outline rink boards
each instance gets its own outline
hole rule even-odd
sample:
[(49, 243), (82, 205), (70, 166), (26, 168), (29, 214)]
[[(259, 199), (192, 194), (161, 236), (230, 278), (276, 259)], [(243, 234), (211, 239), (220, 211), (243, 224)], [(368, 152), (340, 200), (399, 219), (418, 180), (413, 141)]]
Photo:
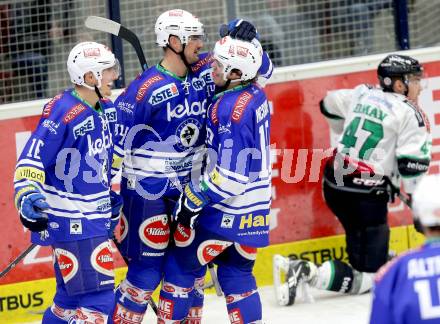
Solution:
[[(360, 83), (377, 84), (375, 68), (385, 54), (372, 56), (279, 68), (266, 89), (271, 104), (272, 120), (272, 132), (271, 137), (273, 161), (273, 202), (271, 214), (271, 246), (260, 251), (255, 271), (260, 285), (272, 284), (271, 258), (274, 253), (288, 254), (293, 253), (300, 257), (319, 262), (326, 258), (345, 258), (341, 226), (325, 205), (321, 193), (322, 160), (330, 144), (330, 131), (319, 111), (319, 102), (329, 89), (351, 88)], [(0, 193), (2, 224), (0, 231), (2, 242), (0, 246), (0, 269), (2, 269), (29, 245), (29, 233), (24, 232), (13, 205), (13, 170), (18, 155), (37, 122), (43, 105), (48, 99), (0, 106), (0, 155), (1, 163), (0, 174), (4, 184)], [(51, 254), (48, 248), (37, 248), (6, 276), (0, 280), (0, 322), (14, 323), (39, 318), (39, 312), (49, 305), (54, 289)], [(418, 102), (430, 118), (433, 137), (433, 161), (430, 172), (437, 173), (440, 159), (440, 67), (440, 47), (409, 51), (405, 54), (412, 55), (424, 63), (426, 74), (426, 84)], [(410, 211), (399, 200), (390, 206), (389, 224), (393, 226), (391, 248), (398, 252), (408, 249), (417, 242), (405, 226), (411, 223)], [(116, 263), (119, 278), (124, 270), (122, 261), (118, 256)]]
[[(51, 278), (37, 280), (10, 284), (1, 286), (0, 309), (0, 323), (17, 323), (40, 320), (42, 312), (51, 305), (52, 299), (55, 292), (55, 280)], [(299, 258), (306, 259), (318, 263), (331, 259), (347, 260), (347, 255), (345, 249), (345, 236), (342, 235), (328, 237), (273, 245), (259, 250), (254, 273), (257, 278), (258, 286), (272, 285), (272, 258), (274, 254), (293, 255)], [(423, 241), (423, 236), (416, 233), (412, 226), (401, 226), (392, 228), (390, 240), (390, 250), (398, 254), (412, 247), (419, 246)], [(116, 269), (116, 283), (119, 283), (125, 275), (126, 267)], [(153, 294), (153, 298), (157, 303), (158, 297), (158, 290)], [(215, 293), (213, 288), (207, 290), (207, 293)], [(206, 281), (209, 282), (210, 278), (208, 274)]]

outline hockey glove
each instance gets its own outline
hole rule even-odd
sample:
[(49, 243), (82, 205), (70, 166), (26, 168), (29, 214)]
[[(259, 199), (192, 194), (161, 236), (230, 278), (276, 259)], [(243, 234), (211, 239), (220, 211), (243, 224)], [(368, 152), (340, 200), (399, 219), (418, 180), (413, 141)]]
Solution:
[(123, 200), (121, 196), (117, 193), (111, 190), (110, 193), (111, 208), (111, 212), (110, 227), (108, 231), (109, 236), (111, 239), (114, 235), (114, 231), (116, 227), (119, 222), (121, 210), (123, 205)]
[(176, 222), (179, 223), (188, 228), (194, 229), (196, 225), (196, 220), (204, 206), (208, 204), (209, 200), (207, 196), (200, 191), (196, 191), (191, 182), (185, 186), (184, 192), (181, 195), (176, 205), (173, 215)]
[(49, 207), (45, 198), (38, 189), (32, 186), (27, 186), (17, 191), (15, 195), (15, 203), (20, 215), (20, 219), (23, 225), (31, 231), (34, 232), (39, 232), (47, 229), (48, 217), (42, 212)]
[(230, 36), (233, 38), (242, 40), (247, 41), (251, 41), (255, 38), (259, 39), (258, 33), (254, 25), (247, 21), (240, 19), (236, 19), (229, 22), (228, 25), (224, 24), (220, 26), (219, 33), (221, 37)]

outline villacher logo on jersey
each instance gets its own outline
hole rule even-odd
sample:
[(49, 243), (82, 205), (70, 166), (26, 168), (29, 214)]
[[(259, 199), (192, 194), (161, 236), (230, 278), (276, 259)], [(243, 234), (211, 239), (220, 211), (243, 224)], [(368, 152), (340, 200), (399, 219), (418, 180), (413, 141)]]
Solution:
[(143, 243), (148, 246), (155, 249), (165, 249), (168, 245), (170, 234), (170, 230), (168, 222), (168, 216), (165, 214), (155, 216), (146, 220), (140, 225), (139, 230), (139, 235)]
[(114, 267), (112, 250), (110, 245), (108, 241), (105, 241), (97, 246), (92, 253), (91, 258), (91, 263), (94, 269), (100, 273), (112, 277), (114, 276), (113, 269)]
[(193, 242), (195, 235), (195, 231), (189, 228), (187, 228), (182, 225), (178, 223), (178, 224), (174, 233), (174, 239), (176, 246), (181, 247), (185, 247), (189, 245)]
[(72, 253), (68, 251), (63, 249), (58, 248), (54, 251), (60, 270), (60, 271), (63, 277), (64, 283), (66, 283), (73, 278), (76, 274), (79, 268), (78, 261), (75, 255)]

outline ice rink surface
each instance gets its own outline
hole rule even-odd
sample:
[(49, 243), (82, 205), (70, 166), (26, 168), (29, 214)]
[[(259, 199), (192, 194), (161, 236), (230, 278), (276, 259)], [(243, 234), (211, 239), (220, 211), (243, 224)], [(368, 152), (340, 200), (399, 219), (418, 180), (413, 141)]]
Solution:
[[(263, 315), (264, 323), (269, 324), (367, 324), (369, 319), (371, 300), (371, 294), (366, 294), (358, 296), (345, 295), (324, 291), (320, 291), (312, 289), (312, 294), (315, 298), (315, 303), (305, 303), (300, 301), (292, 306), (286, 307), (281, 307), (276, 304), (273, 287), (267, 286), (259, 289), (263, 305)], [(206, 295), (202, 324), (230, 324), (227, 314), (224, 298), (213, 295)], [(156, 323), (153, 311), (149, 310), (143, 323)]]
[[(259, 289), (263, 305), (263, 318), (265, 324), (368, 324), (371, 304), (371, 294), (366, 294), (358, 296), (344, 295), (325, 291), (311, 290), (312, 294), (315, 298), (315, 303), (306, 303), (300, 300), (292, 306), (286, 307), (277, 306), (274, 295), (273, 287), (267, 286)], [(224, 298), (213, 295), (206, 295), (202, 324), (230, 324), (227, 314)], [(156, 323), (156, 318), (153, 312), (149, 309), (144, 319), (143, 323)], [(36, 324), (40, 322), (27, 323), (30, 324)]]

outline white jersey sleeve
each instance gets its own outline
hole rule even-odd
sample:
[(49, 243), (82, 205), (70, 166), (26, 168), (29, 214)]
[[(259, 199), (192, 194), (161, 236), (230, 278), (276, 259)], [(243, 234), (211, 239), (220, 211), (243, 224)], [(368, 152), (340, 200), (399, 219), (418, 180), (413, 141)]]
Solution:
[(431, 139), (429, 122), (423, 111), (418, 107), (407, 100), (401, 103), (406, 106), (405, 113), (401, 121), (396, 146), (396, 151), (397, 167), (402, 179), (406, 192), (412, 193), (421, 176), (428, 170), (431, 156), (431, 151), (432, 139)]

